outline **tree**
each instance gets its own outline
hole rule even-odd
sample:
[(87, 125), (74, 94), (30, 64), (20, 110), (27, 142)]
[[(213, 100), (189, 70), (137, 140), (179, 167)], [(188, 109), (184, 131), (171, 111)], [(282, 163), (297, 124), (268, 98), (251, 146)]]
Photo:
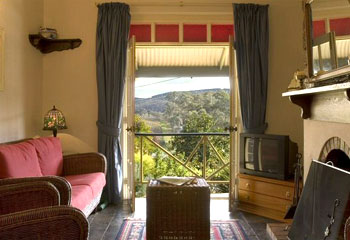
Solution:
[[(136, 132), (141, 133), (151, 133), (151, 128), (150, 126), (146, 124), (145, 120), (140, 117), (140, 115), (135, 114), (135, 124)], [(143, 145), (143, 153), (145, 154), (149, 154), (147, 153), (152, 152), (154, 147), (148, 142), (145, 142)], [(140, 152), (140, 137), (135, 137), (134, 141), (134, 145), (135, 149), (134, 148), (135, 154)]]
[(207, 131), (216, 132), (219, 128), (222, 132), (223, 129), (229, 125), (230, 104), (229, 103), (230, 98), (228, 90), (215, 90), (217, 91), (200, 92), (172, 92), (168, 94), (167, 99), (167, 106), (165, 112), (165, 120), (169, 123), (173, 130), (178, 129), (180, 124), (180, 129), (184, 127), (186, 119), (188, 118), (190, 113), (194, 111), (199, 112), (204, 110), (209, 115), (215, 118), (215, 121), (212, 125), (210, 129), (207, 129)]
[[(189, 112), (188, 117), (185, 119), (182, 133), (196, 133), (217, 132), (222, 132), (222, 128), (218, 126), (215, 127), (214, 117), (206, 112), (206, 110), (202, 108), (199, 112), (193, 111)], [(174, 136), (170, 142), (171, 149), (173, 149), (177, 156), (181, 156), (183, 159), (187, 159), (195, 148), (201, 137), (199, 136)], [(222, 136), (214, 136), (210, 139), (216, 149), (220, 152), (224, 159), (229, 159), (229, 138)], [(212, 148), (207, 148), (206, 159), (211, 159), (207, 163), (206, 167), (208, 175), (215, 172), (222, 164)], [(199, 174), (203, 166), (203, 146), (202, 144), (191, 160), (189, 166), (198, 170)], [(212, 178), (214, 180), (229, 180), (229, 169), (221, 171)], [(223, 184), (219, 184), (212, 188), (213, 192), (228, 192), (228, 186)]]

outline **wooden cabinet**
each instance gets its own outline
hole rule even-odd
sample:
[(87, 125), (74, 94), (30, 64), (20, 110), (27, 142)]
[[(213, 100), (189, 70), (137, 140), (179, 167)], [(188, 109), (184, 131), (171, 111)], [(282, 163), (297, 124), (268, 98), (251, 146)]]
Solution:
[(238, 205), (238, 209), (256, 214), (262, 216), (274, 219), (281, 221), (288, 222), (284, 217), (287, 211), (293, 202), (294, 185), (293, 181), (284, 181), (267, 178), (260, 177), (244, 174), (239, 174), (239, 181), (238, 198), (239, 202)]

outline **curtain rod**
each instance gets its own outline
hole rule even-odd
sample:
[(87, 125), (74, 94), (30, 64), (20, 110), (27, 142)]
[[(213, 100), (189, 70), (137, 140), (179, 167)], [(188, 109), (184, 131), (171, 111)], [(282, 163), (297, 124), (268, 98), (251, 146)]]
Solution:
[[(207, 2), (209, 3), (201, 3), (191, 2), (184, 4), (183, 1), (178, 2), (162, 3), (157, 4), (151, 3), (136, 4), (132, 3), (125, 3), (128, 4), (130, 6), (142, 6), (146, 7), (153, 6), (175, 6), (184, 7), (184, 6), (188, 7), (205, 6), (209, 6), (209, 7), (214, 5), (217, 6), (225, 6), (230, 5), (230, 7), (232, 3), (221, 1), (213, 3)], [(102, 4), (106, 3), (110, 3), (112, 1), (96, 1), (95, 4), (96, 8), (97, 7)], [(314, 0), (310, 0), (312, 1)]]

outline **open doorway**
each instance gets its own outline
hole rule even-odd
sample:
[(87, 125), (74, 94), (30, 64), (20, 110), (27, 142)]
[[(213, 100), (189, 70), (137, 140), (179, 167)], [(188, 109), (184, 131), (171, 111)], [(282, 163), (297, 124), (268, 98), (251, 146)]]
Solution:
[[(235, 159), (232, 151), (234, 138), (229, 130), (232, 129), (234, 117), (233, 98), (232, 90), (237, 91), (230, 79), (230, 48), (228, 44), (216, 46), (141, 46), (136, 46), (135, 63), (136, 76), (134, 84), (129, 84), (133, 89), (126, 92), (135, 94), (131, 100), (134, 107), (134, 127), (133, 178), (135, 186), (133, 196), (137, 198), (145, 198), (145, 191), (148, 181), (163, 176), (193, 176), (205, 178), (210, 185), (213, 197), (222, 201), (218, 206), (223, 206), (227, 212), (229, 204), (228, 200), (234, 193), (231, 176), (236, 163), (231, 160)], [(136, 200), (136, 207), (145, 208), (144, 200)]]

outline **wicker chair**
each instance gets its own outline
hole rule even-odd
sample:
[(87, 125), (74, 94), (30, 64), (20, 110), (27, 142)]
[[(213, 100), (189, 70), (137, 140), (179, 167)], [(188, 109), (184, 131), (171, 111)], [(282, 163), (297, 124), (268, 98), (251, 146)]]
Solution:
[[(46, 185), (46, 191), (53, 187), (57, 193), (56, 193), (59, 199), (59, 205), (70, 205), (71, 199), (71, 187), (68, 181), (62, 177), (54, 176), (44, 176), (40, 177), (13, 178), (0, 179), (0, 192), (6, 195), (8, 200), (11, 195), (13, 199), (21, 198), (23, 193), (20, 191), (12, 191), (15, 189), (11, 186), (21, 186), (21, 184), (27, 187), (27, 190), (30, 191), (36, 189), (39, 185), (43, 189), (43, 185)], [(32, 194), (34, 195), (29, 196), (36, 199), (36, 203), (42, 206), (40, 202), (46, 200), (40, 196)], [(24, 201), (19, 203), (23, 205), (24, 209), (28, 201), (29, 201), (29, 197)], [(0, 214), (2, 214), (2, 207), (0, 204)], [(11, 200), (8, 201), (11, 205), (8, 207), (12, 208)], [(41, 194), (45, 194), (42, 191)], [(33, 207), (27, 208), (29, 209)]]
[(51, 207), (46, 207), (34, 209), (3, 215), (0, 216), (0, 240), (6, 240), (29, 239), (31, 240), (52, 239), (87, 240), (88, 236), (89, 227), (87, 219), (81, 211), (75, 208), (67, 206), (53, 206)]
[(52, 183), (45, 181), (34, 181), (31, 178), (29, 182), (22, 182), (18, 183), (4, 184), (4, 180), (1, 180), (2, 184), (0, 187), (0, 240), (25, 239), (80, 239), (88, 239), (89, 226), (85, 215), (78, 209), (68, 206), (59, 206), (61, 200), (59, 190)]

